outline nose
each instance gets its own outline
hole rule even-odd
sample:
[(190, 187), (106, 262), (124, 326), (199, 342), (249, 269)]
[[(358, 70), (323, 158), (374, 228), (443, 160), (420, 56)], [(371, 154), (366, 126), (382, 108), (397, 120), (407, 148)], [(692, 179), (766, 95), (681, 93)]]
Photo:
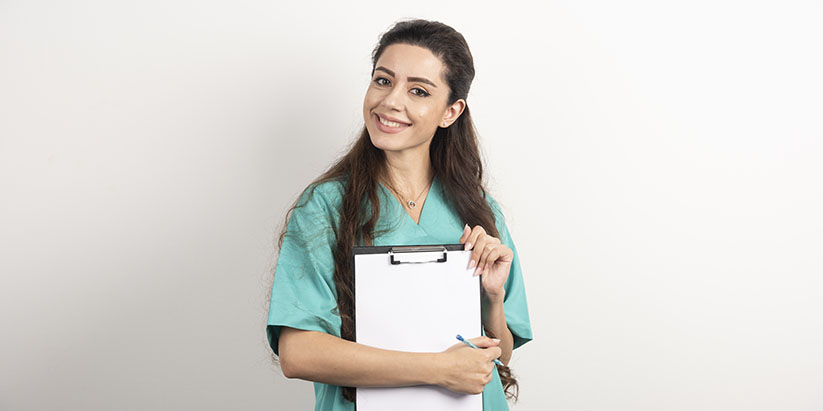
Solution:
[(403, 88), (395, 86), (384, 96), (381, 102), (381, 106), (392, 110), (401, 111), (403, 107), (405, 94), (403, 92)]

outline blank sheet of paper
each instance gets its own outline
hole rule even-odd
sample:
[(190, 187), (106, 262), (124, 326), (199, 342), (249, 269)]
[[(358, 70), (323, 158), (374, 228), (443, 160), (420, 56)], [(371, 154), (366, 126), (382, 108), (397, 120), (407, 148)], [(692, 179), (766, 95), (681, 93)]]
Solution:
[[(354, 254), (356, 339), (358, 343), (385, 349), (414, 352), (442, 352), (458, 342), (455, 335), (460, 334), (467, 339), (481, 335), (480, 277), (472, 277), (473, 269), (467, 269), (471, 251), (447, 251), (446, 262), (429, 262), (443, 257), (444, 251), (393, 254), (402, 261), (419, 261), (415, 263), (391, 264), (388, 253)], [(357, 388), (357, 411), (412, 410), (482, 411), (482, 394), (473, 395), (459, 394), (438, 386), (414, 386), (406, 387)]]

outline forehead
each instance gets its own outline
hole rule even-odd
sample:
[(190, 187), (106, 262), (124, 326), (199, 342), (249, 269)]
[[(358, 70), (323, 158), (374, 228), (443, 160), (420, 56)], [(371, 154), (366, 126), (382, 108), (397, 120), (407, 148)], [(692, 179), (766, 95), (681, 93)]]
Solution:
[(404, 78), (408, 76), (417, 77), (425, 77), (434, 81), (438, 80), (442, 83), (442, 74), (445, 67), (440, 59), (429, 50), (423, 47), (405, 44), (394, 44), (385, 48), (382, 54), (378, 59), (375, 67), (382, 66), (394, 71), (396, 76)]

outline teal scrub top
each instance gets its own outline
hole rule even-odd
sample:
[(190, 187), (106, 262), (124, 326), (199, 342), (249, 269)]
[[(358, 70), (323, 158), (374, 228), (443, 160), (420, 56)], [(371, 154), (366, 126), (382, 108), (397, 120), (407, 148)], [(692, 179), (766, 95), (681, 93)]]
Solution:
[[(276, 266), (266, 330), (268, 339), (274, 353), (278, 355), (278, 339), (281, 326), (324, 332), (340, 338), (341, 319), (336, 313), (336, 288), (333, 280), (334, 264), (332, 254), (335, 243), (334, 228), (339, 220), (339, 210), (344, 189), (340, 180), (315, 184), (315, 191), (311, 195), (311, 187), (304, 191), (290, 217)], [(389, 230), (373, 238), (373, 245), (418, 245), (458, 243), (465, 225), (449, 204), (439, 180), (435, 176), (423, 206), (418, 225), (404, 209), (402, 205), (383, 184), (379, 184), (380, 213), (375, 232)], [(524, 284), (518, 254), (505, 223), (499, 206), (491, 196), (486, 197), (493, 211), (501, 242), (513, 250), (514, 256), (505, 288), (504, 310), (507, 323), (513, 335), (515, 349), (532, 339)], [(343, 398), (341, 387), (315, 382), (316, 410), (329, 411), (354, 411), (354, 404)], [(509, 410), (499, 375), (495, 369), (492, 379), (483, 390), (484, 411)]]

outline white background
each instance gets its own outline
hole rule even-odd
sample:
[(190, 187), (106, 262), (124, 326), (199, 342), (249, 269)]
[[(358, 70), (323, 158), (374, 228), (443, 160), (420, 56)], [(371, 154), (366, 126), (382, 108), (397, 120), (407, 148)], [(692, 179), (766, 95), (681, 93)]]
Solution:
[(501, 203), (522, 261), (535, 340), (515, 351), (512, 367), (522, 383), (518, 410), (818, 410), (823, 408), (823, 184), (823, 52), (823, 6), (817, 1), (683, 1), (415, 2), (108, 1), (1, 1), (0, 6), (0, 364), (0, 407), (4, 410), (293, 410), (313, 407), (312, 384), (284, 378), (270, 360), (264, 329), (275, 240), (286, 211), (300, 191), (344, 151), (362, 124), (361, 106), (370, 71), (369, 55), (380, 34), (400, 18), (419, 17), (444, 21), (464, 34), (474, 54), (478, 74), (468, 99), (482, 140), (491, 192)]

